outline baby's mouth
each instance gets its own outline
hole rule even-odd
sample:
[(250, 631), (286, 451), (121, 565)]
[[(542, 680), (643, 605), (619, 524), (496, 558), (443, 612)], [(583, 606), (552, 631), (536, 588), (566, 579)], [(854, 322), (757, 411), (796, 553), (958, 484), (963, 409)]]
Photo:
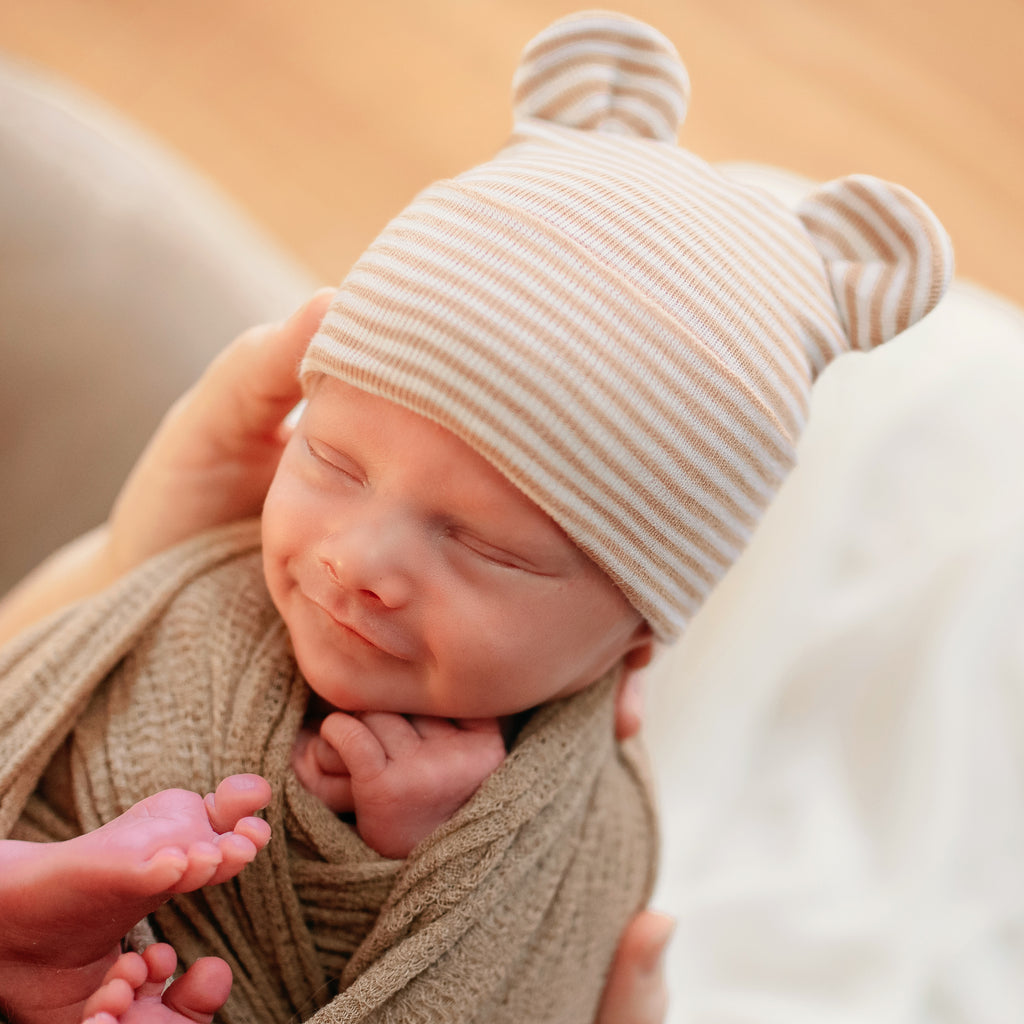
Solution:
[(396, 630), (383, 628), (367, 622), (364, 618), (354, 615), (343, 605), (309, 593), (303, 590), (303, 595), (339, 628), (359, 643), (381, 654), (403, 661), (413, 660), (413, 652), (409, 643), (396, 634)]

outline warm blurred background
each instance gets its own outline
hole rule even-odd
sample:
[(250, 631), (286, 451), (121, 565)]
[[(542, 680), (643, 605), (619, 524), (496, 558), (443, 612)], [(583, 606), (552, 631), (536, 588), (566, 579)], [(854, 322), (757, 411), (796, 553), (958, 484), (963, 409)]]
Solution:
[[(365, 3), (325, 0), (37, 0), (0, 5), (0, 49), (67, 76), (136, 120), (209, 175), (325, 282), (335, 282), (385, 219), (426, 182), (487, 157), (501, 142), (509, 126), (508, 85), (521, 45), (554, 17), (586, 5), (568, 0), (441, 0)], [(689, 68), (694, 94), (682, 141), (708, 159), (761, 160), (822, 179), (853, 171), (871, 172), (905, 184), (932, 204), (954, 237), (961, 274), (1022, 302), (1021, 241), (1024, 236), (1024, 4), (1015, 0), (715, 0), (619, 0), (617, 8), (659, 26), (676, 44)]]
[[(426, 183), (485, 159), (501, 145), (510, 127), (509, 85), (521, 47), (550, 21), (583, 5), (573, 0), (382, 0), (376, 3), (310, 0), (16, 0), (0, 5), (0, 475), (6, 503), (0, 523), (0, 593), (54, 546), (104, 519), (117, 487), (160, 414), (234, 333), (253, 321), (283, 315), (314, 282), (335, 284), (386, 220)], [(1020, 246), (1024, 231), (1024, 3), (1006, 0), (617, 0), (621, 10), (656, 25), (675, 42), (689, 68), (694, 93), (681, 141), (708, 159), (768, 163), (820, 180), (862, 170), (906, 184), (934, 208), (954, 237), (960, 275), (1024, 304)]]

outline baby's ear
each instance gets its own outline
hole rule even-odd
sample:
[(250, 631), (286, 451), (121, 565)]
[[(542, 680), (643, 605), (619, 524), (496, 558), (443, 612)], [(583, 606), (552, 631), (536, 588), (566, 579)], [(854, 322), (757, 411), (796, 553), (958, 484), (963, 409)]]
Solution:
[(953, 254), (949, 237), (930, 209), (908, 190), (869, 176), (857, 175), (835, 180), (818, 189), (802, 201), (796, 210), (825, 263), (827, 275), (851, 348), (867, 349), (884, 342), (922, 318), (935, 306), (952, 280)]

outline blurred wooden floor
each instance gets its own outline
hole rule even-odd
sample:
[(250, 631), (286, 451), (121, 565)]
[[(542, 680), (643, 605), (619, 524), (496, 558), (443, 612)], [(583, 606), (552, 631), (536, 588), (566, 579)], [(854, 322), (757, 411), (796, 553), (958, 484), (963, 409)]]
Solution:
[[(564, 0), (387, 0), (372, 4), (327, 0), (34, 0), (0, 5), (0, 47), (84, 85), (170, 144), (215, 181), (326, 282), (334, 284), (383, 223), (423, 184), (485, 158), (500, 145), (509, 127), (508, 85), (522, 45), (552, 18), (585, 5)], [(674, 40), (689, 68), (694, 94), (682, 142), (710, 160), (739, 159), (772, 163), (821, 179), (864, 170), (903, 183), (929, 201), (954, 236), (961, 275), (1024, 303), (1021, 267), (1024, 231), (1024, 4), (1019, 0), (858, 0), (618, 0), (617, 9), (652, 22)]]

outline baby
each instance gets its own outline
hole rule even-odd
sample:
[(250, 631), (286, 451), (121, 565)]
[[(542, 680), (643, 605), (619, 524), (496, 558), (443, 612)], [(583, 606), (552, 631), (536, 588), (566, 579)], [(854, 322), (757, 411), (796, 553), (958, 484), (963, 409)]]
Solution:
[[(672, 45), (646, 25), (610, 14), (587, 14), (557, 22), (527, 47), (515, 81), (515, 132), (493, 161), (427, 189), (389, 225), (345, 279), (300, 368), (307, 402), (264, 506), (259, 549), (250, 529), (223, 530), (156, 560), (42, 640), (43, 664), (11, 671), (11, 694), (52, 694), (53, 712), (17, 750), (22, 763), (37, 763), (44, 793), (68, 719), (76, 719), (67, 768), (76, 785), (76, 826), (113, 819), (146, 793), (173, 785), (203, 788), (234, 772), (256, 773), (272, 782), (270, 852), (218, 889), (177, 896), (152, 914), (157, 928), (190, 962), (207, 949), (231, 962), (240, 992), (223, 1009), (223, 1020), (280, 1020), (326, 1007), (370, 1019), (399, 1019), (414, 1006), (456, 1007), (468, 1019), (590, 1021), (617, 934), (649, 892), (656, 840), (642, 769), (631, 751), (612, 742), (611, 707), (622, 672), (646, 663), (655, 641), (673, 641), (738, 554), (793, 463), (813, 380), (835, 355), (884, 342), (933, 308), (952, 273), (948, 239), (929, 211), (910, 193), (867, 176), (842, 179), (815, 191), (794, 211), (731, 180), (674, 144), (689, 87)], [(248, 821), (257, 804), (241, 801), (239, 817), (207, 823), (257, 847), (268, 840)], [(141, 743), (138, 736), (175, 736), (183, 750)], [(354, 815), (357, 840), (336, 815)], [(0, 798), (18, 787), (0, 774)], [(34, 823), (54, 810), (27, 806)]]
[(343, 708), (354, 714), (328, 713), (317, 737), (302, 734), (293, 764), (304, 785), (338, 811), (355, 811), (359, 834), (380, 853), (401, 858), (464, 803), (502, 759), (518, 713), (581, 690), (623, 661), (635, 667), (650, 654), (650, 628), (615, 585), (566, 535), (560, 527), (486, 460), (449, 430), (398, 404), (332, 377), (317, 374), (309, 383), (308, 403), (271, 486), (262, 518), (263, 565), (269, 592), (288, 628), (298, 665), (324, 708)]

